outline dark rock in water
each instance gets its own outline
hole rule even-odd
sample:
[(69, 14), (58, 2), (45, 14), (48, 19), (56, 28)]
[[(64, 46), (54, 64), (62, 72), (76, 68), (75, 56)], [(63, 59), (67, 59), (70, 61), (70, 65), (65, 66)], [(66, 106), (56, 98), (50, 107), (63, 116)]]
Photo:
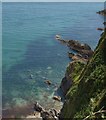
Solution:
[(106, 9), (99, 11), (96, 13), (104, 16), (106, 15)]
[(53, 99), (60, 102), (61, 101), (61, 97), (59, 96), (53, 96)]
[(60, 38), (58, 39), (61, 43), (65, 44), (71, 49), (79, 53), (84, 57), (88, 56), (88, 58), (92, 56), (93, 52), (93, 51), (89, 45), (87, 44), (83, 44), (79, 42), (76, 40), (64, 40)]
[(71, 78), (67, 79), (66, 76), (62, 79), (62, 81), (60, 87), (60, 88), (62, 91), (64, 96), (65, 96), (67, 92), (70, 88), (71, 84), (72, 86), (72, 82)]
[[(83, 58), (84, 57), (88, 56), (89, 59), (92, 55), (93, 53), (93, 51), (90, 46), (86, 44), (82, 44), (75, 40), (69, 40), (68, 44), (67, 45), (70, 49), (74, 50), (80, 54), (81, 54)], [(72, 55), (72, 54), (71, 53), (71, 55)]]
[(106, 22), (103, 22), (104, 25), (106, 25)]
[(68, 48), (69, 47), (74, 50), (78, 51), (83, 50), (91, 50), (91, 47), (90, 46), (86, 44), (82, 44), (75, 40), (69, 40), (68, 44)]
[(103, 28), (97, 28), (97, 30), (103, 31), (105, 29)]
[(32, 74), (30, 74), (29, 78), (32, 79), (33, 79), (34, 75)]
[(44, 111), (44, 108), (37, 102), (35, 102), (34, 106), (34, 110), (38, 112)]
[(46, 84), (51, 85), (53, 83), (49, 80), (44, 81)]

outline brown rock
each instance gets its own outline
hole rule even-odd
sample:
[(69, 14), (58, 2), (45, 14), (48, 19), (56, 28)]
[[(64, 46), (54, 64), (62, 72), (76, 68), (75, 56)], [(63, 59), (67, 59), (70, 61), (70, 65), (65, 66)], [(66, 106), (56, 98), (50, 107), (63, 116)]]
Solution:
[(59, 96), (53, 96), (53, 99), (60, 102), (61, 101), (61, 97)]
[(99, 11), (96, 13), (104, 16), (106, 15), (106, 9)]
[(50, 80), (47, 80), (43, 82), (47, 84), (49, 85), (53, 84), (52, 83)]
[(103, 28), (97, 28), (97, 30), (103, 31), (105, 29)]

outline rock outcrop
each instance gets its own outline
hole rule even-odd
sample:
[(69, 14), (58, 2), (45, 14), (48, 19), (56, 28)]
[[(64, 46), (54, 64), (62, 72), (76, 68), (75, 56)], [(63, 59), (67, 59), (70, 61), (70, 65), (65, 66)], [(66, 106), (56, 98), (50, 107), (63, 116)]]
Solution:
[(71, 49), (77, 51), (78, 53), (82, 55), (82, 57), (89, 58), (93, 55), (93, 51), (89, 45), (87, 44), (82, 44), (75, 40), (69, 40), (68, 44), (66, 45)]
[(79, 77), (75, 78), (76, 73), (78, 75), (82, 74), (81, 73), (81, 72), (85, 65), (84, 63), (78, 60), (70, 62), (66, 70), (65, 76), (62, 80), (60, 87), (61, 91), (62, 90), (64, 96), (64, 98), (71, 86), (73, 86), (73, 84), (75, 84), (74, 78), (75, 79), (79, 79), (77, 78)]
[(96, 13), (104, 16), (106, 15), (106, 9), (99, 11)]
[[(87, 44), (83, 44), (76, 40), (65, 40), (60, 37), (57, 39), (57, 40), (61, 42), (61, 43), (66, 45), (72, 50), (76, 51), (78, 54), (76, 57), (78, 58), (79, 54), (82, 58), (89, 59), (92, 57), (92, 56), (94, 52), (93, 51), (89, 45)], [(72, 58), (70, 56), (72, 55), (68, 54), (69, 57)]]
[[(69, 64), (69, 65), (67, 68), (67, 69), (64, 80), (62, 80), (61, 86), (62, 90), (65, 90), (66, 88), (66, 91), (64, 91), (66, 99), (64, 103), (63, 107), (60, 113), (60, 120), (65, 119), (69, 119), (74, 120), (75, 118), (82, 119), (86, 119), (84, 118), (90, 119), (94, 118), (101, 119), (101, 118), (106, 116), (106, 115), (104, 112), (102, 117), (100, 110), (106, 111), (106, 54), (106, 30), (102, 35), (102, 36), (95, 50), (93, 55), (86, 65), (82, 67), (81, 67), (80, 63), (79, 63), (75, 61)], [(69, 80), (71, 85), (68, 89), (70, 89), (67, 91), (67, 80), (69, 83)], [(88, 49), (90, 49), (89, 46)], [(94, 114), (97, 113), (99, 114)], [(98, 111), (100, 112), (97, 112)]]
[[(37, 101), (34, 105), (34, 114), (36, 114), (36, 112), (40, 114), (39, 115), (38, 117), (43, 120), (50, 120), (50, 119), (54, 120), (58, 120), (59, 115), (58, 111), (53, 108), (48, 110), (44, 109)], [(29, 115), (27, 118), (31, 118)]]

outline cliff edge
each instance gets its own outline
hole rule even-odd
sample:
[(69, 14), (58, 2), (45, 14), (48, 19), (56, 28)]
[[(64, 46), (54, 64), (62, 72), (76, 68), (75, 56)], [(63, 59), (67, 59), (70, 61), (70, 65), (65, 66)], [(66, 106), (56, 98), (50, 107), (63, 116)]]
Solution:
[(65, 97), (66, 98), (62, 109), (60, 113), (60, 119), (67, 118), (73, 119), (76, 118), (83, 118), (84, 120), (92, 118), (104, 118), (106, 115), (106, 75), (106, 35), (106, 30), (105, 30), (101, 37), (97, 46), (92, 57), (85, 66), (81, 62), (77, 61), (70, 63), (67, 69), (65, 77), (62, 82), (61, 84), (63, 84), (68, 81), (68, 85), (70, 82), (70, 89), (69, 87), (66, 91), (65, 89), (65, 85), (62, 89), (64, 91)]

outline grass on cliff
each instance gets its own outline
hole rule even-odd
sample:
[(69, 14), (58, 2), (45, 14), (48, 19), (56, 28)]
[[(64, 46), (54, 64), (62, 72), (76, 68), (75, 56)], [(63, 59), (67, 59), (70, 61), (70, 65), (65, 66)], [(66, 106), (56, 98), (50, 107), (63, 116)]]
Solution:
[[(62, 116), (65, 118), (84, 118), (89, 115), (97, 111), (103, 107), (106, 111), (106, 54), (106, 32), (104, 32), (104, 33), (99, 41), (99, 42), (96, 48), (93, 56), (91, 59), (80, 74), (76, 74), (74, 77), (75, 82), (76, 81), (79, 81), (77, 85), (72, 87), (68, 92), (67, 95), (67, 99), (63, 107), (62, 112)], [(97, 117), (101, 117), (101, 115), (96, 115), (98, 116), (90, 116), (94, 118)]]

